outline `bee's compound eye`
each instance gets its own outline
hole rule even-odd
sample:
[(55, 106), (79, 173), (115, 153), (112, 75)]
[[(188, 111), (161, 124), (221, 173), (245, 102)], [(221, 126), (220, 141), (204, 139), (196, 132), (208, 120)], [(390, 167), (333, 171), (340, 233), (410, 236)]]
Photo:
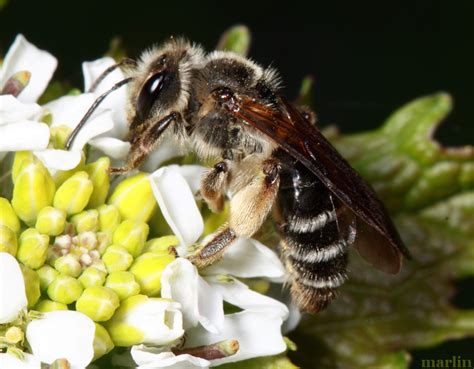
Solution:
[(163, 87), (164, 81), (164, 73), (160, 72), (153, 75), (147, 79), (142, 88), (138, 97), (136, 104), (136, 111), (139, 116), (143, 121), (148, 115), (154, 102), (158, 99), (160, 93)]

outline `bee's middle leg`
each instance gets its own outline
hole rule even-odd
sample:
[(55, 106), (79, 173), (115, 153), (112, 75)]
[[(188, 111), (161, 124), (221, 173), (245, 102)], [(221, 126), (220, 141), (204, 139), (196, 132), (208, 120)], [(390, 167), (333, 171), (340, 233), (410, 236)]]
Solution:
[(221, 258), (226, 248), (240, 236), (250, 237), (257, 232), (269, 214), (278, 192), (280, 167), (278, 161), (274, 159), (269, 159), (264, 161), (260, 172), (251, 182), (236, 193), (232, 198), (230, 202), (230, 215), (228, 225), (222, 229), (207, 243), (188, 258), (199, 268), (205, 268)]

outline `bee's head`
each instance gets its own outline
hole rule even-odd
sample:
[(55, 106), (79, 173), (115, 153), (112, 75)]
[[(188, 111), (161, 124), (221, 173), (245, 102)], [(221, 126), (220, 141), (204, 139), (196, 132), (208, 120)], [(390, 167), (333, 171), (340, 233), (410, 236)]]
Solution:
[(132, 129), (147, 123), (150, 119), (157, 120), (174, 111), (181, 112), (187, 107), (189, 98), (192, 73), (193, 69), (200, 67), (204, 58), (204, 53), (200, 47), (193, 45), (182, 39), (172, 39), (160, 47), (155, 47), (143, 53), (135, 68), (130, 71), (129, 75), (132, 79), (129, 85), (128, 104), (129, 120)]

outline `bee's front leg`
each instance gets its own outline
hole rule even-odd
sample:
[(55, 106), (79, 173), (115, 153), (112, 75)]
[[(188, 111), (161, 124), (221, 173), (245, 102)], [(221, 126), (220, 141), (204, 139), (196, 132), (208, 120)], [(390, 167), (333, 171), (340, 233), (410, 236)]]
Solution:
[(221, 258), (225, 250), (237, 237), (242, 236), (251, 237), (262, 225), (269, 213), (276, 198), (279, 186), (279, 178), (280, 166), (278, 161), (272, 158), (267, 160), (262, 163), (261, 170), (256, 177), (251, 180), (249, 184), (241, 189), (234, 195), (230, 201), (230, 215), (228, 225), (220, 231), (206, 244), (192, 255), (188, 258), (199, 268), (205, 268)]
[(110, 168), (110, 173), (116, 174), (125, 173), (138, 167), (152, 150), (155, 148), (162, 134), (173, 121), (177, 123), (181, 120), (181, 115), (176, 112), (172, 112), (171, 114), (156, 122), (144, 131), (139, 134), (139, 137), (130, 137), (131, 147), (127, 159), (126, 165), (122, 167), (116, 167)]

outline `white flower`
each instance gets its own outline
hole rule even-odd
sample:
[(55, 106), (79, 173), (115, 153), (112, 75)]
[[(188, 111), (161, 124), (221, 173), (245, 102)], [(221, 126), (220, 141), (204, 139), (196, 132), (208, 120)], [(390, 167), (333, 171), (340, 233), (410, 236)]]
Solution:
[(0, 160), (6, 151), (35, 150), (45, 149), (49, 141), (49, 130), (46, 124), (37, 122), (41, 109), (35, 102), (46, 88), (56, 68), (57, 60), (50, 54), (37, 48), (28, 42), (22, 35), (18, 35), (6, 55), (0, 71), (0, 89), (14, 73), (21, 71), (31, 71), (30, 79), (25, 89), (16, 97), (5, 95), (0, 96)]
[(17, 357), (7, 353), (0, 353), (0, 368), (5, 369), (41, 369), (41, 362), (34, 356), (30, 354), (24, 354), (22, 359), (18, 358)]
[(161, 296), (180, 302), (184, 317), (184, 328), (188, 329), (195, 326), (199, 323), (207, 329), (216, 333), (222, 329), (224, 319), (223, 302), (223, 298), (218, 292), (214, 291), (204, 279), (200, 277), (195, 266), (190, 263), (187, 259), (182, 258), (178, 258), (167, 266), (163, 272), (162, 277), (162, 283)]
[[(57, 65), (57, 59), (47, 52), (37, 48), (26, 40), (22, 35), (18, 35), (8, 52), (0, 72), (0, 87), (15, 73), (19, 71), (29, 71), (31, 75), (30, 81), (18, 97), (7, 95), (0, 96), (0, 159), (9, 151), (31, 150), (53, 174), (57, 170), (66, 170), (75, 168), (80, 161), (82, 149), (87, 142), (114, 158), (124, 158), (129, 150), (129, 143), (120, 140), (115, 137), (123, 138), (126, 129), (125, 106), (125, 91), (118, 91), (108, 97), (79, 133), (70, 151), (49, 149), (50, 127), (38, 121), (44, 113), (48, 112), (52, 114), (52, 121), (51, 128), (60, 125), (65, 125), (73, 129), (79, 122), (98, 96), (113, 83), (123, 78), (123, 74), (118, 70), (105, 79), (96, 92), (83, 94), (75, 96), (64, 96), (41, 107), (35, 103), (47, 87)], [(87, 89), (90, 85), (90, 81), (98, 77), (98, 67), (102, 70), (113, 63), (112, 58), (104, 58), (92, 63), (84, 63), (83, 67)], [(97, 137), (107, 132), (107, 136)]]
[[(199, 275), (195, 266), (186, 259), (178, 258), (167, 266), (163, 272), (161, 296), (179, 302), (183, 316), (183, 325), (186, 330), (186, 341), (184, 349), (197, 346), (205, 346), (228, 340), (237, 340), (239, 344), (238, 352), (230, 356), (205, 362), (192, 362), (196, 358), (187, 354), (177, 355), (163, 348), (158, 349), (142, 346), (132, 348), (132, 354), (140, 368), (181, 368), (183, 364), (191, 368), (217, 365), (261, 356), (274, 355), (282, 352), (287, 348), (281, 333), (282, 322), (288, 317), (288, 308), (279, 301), (253, 291), (246, 285), (230, 275), (246, 278), (262, 277), (275, 281), (284, 281), (285, 270), (278, 257), (273, 251), (253, 239), (239, 238), (225, 253), (223, 259), (207, 269), (204, 276)], [(192, 168), (187, 167), (169, 166), (160, 169), (150, 176), (152, 188), (163, 215), (181, 243), (178, 249), (180, 255), (186, 255), (188, 247), (200, 238), (203, 227), (203, 221), (195, 203), (193, 195), (198, 190), (201, 176), (204, 168), (196, 166)], [(238, 313), (225, 315), (223, 306), (224, 300), (241, 309)]]
[(32, 74), (30, 80), (26, 89), (19, 94), (18, 100), (24, 103), (35, 103), (45, 90), (57, 66), (57, 59), (47, 52), (39, 49), (27, 41), (23, 35), (19, 34), (11, 46), (6, 55), (0, 73), (0, 86), (3, 86), (12, 75), (20, 71), (28, 71)]
[(183, 336), (184, 332), (182, 324), (182, 315), (179, 304), (170, 300), (161, 298), (153, 298), (143, 295), (135, 295), (123, 301), (111, 320), (106, 323), (107, 329), (115, 344), (119, 346), (131, 346), (135, 344), (141, 343), (153, 345), (168, 345), (174, 343)]
[(12, 255), (4, 252), (0, 252), (0, 320), (0, 324), (8, 323), (16, 319), (22, 310), (26, 309), (27, 301), (23, 276), (17, 261)]
[(42, 319), (36, 319), (29, 323), (27, 327), (26, 336), (28, 342), (31, 347), (33, 355), (39, 360), (45, 363), (50, 364), (59, 358), (66, 358), (71, 365), (71, 369), (80, 369), (84, 368), (92, 361), (94, 354), (93, 343), (95, 332), (95, 326), (93, 321), (85, 315), (76, 311), (55, 311), (53, 312), (44, 313)]
[[(9, 354), (0, 354), (0, 368), (39, 368), (38, 362), (50, 363), (59, 358), (64, 358), (68, 360), (72, 369), (78, 369), (85, 368), (92, 360), (94, 354), (93, 343), (95, 332), (95, 326), (92, 320), (83, 314), (75, 311), (57, 311), (43, 314), (42, 318), (32, 320), (26, 327), (26, 338), (34, 357), (26, 354), (26, 359), (21, 366), (16, 366), (18, 359)], [(25, 283), (17, 260), (9, 254), (0, 252), (0, 302), (0, 324), (13, 322), (26, 307), (27, 303), (25, 291)]]

